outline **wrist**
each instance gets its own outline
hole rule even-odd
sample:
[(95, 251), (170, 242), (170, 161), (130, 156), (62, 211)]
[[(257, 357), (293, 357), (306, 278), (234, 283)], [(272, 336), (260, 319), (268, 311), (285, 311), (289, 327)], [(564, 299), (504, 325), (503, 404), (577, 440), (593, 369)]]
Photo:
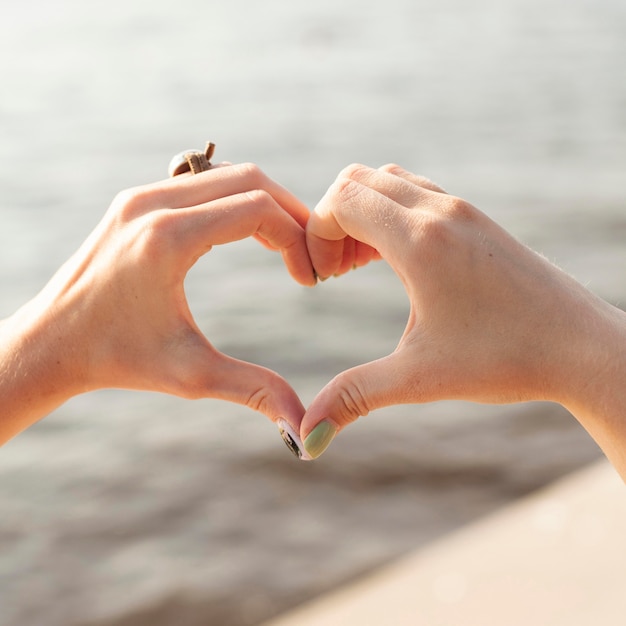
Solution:
[(563, 386), (565, 393), (558, 399), (580, 422), (591, 435), (620, 472), (626, 479), (626, 384), (626, 313), (597, 298), (584, 317), (585, 323), (577, 343), (578, 349), (570, 352), (570, 365), (562, 369), (568, 379)]
[(2, 412), (0, 416), (0, 443), (7, 440), (49, 413), (73, 396), (86, 390), (70, 339), (71, 335), (71, 324), (63, 324), (55, 318), (52, 307), (41, 306), (37, 298), (22, 307), (10, 317), (0, 322), (0, 396), (2, 400)]

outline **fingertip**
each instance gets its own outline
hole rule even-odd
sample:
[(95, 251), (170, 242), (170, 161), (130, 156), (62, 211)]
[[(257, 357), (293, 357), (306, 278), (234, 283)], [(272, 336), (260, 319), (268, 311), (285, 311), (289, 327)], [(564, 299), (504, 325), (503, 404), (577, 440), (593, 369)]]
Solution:
[[(361, 417), (366, 416), (373, 410), (392, 404), (404, 403), (413, 399), (414, 395), (410, 389), (406, 389), (404, 369), (395, 352), (385, 357), (345, 370), (333, 378), (318, 394), (305, 412), (300, 425), (299, 433), (308, 452), (313, 456), (318, 449), (325, 449), (335, 436), (347, 426)], [(328, 425), (318, 430), (321, 423)], [(308, 439), (316, 432), (312, 440)]]
[(306, 240), (308, 252), (316, 275), (322, 282), (336, 273), (343, 259), (344, 249), (344, 244), (343, 239), (337, 240), (326, 239), (315, 234), (307, 230), (306, 235)]
[(279, 418), (276, 423), (278, 427), (281, 437), (288, 448), (296, 458), (305, 461), (314, 460), (307, 451), (295, 428), (286, 420), (282, 418)]
[(381, 257), (377, 250), (371, 246), (362, 242), (356, 241), (354, 269), (367, 265), (370, 261), (380, 260)]
[(311, 260), (305, 244), (302, 246), (299, 245), (282, 251), (283, 260), (292, 278), (298, 283), (306, 287), (314, 287), (317, 283), (317, 275)]
[(346, 237), (343, 241), (343, 254), (341, 262), (336, 272), (336, 275), (342, 275), (348, 272), (355, 267), (356, 259), (356, 241), (351, 237)]
[(329, 419), (324, 419), (315, 426), (308, 435), (303, 442), (305, 452), (311, 460), (319, 458), (327, 449), (339, 431), (339, 429), (335, 423)]
[(357, 415), (351, 412), (349, 417), (346, 411), (346, 404), (341, 400), (346, 398), (344, 391), (345, 387), (344, 383), (349, 375), (349, 370), (336, 376), (323, 387), (306, 410), (301, 420), (299, 428), (299, 435), (304, 443), (308, 438), (323, 421), (332, 425), (336, 434), (352, 421), (357, 420)]

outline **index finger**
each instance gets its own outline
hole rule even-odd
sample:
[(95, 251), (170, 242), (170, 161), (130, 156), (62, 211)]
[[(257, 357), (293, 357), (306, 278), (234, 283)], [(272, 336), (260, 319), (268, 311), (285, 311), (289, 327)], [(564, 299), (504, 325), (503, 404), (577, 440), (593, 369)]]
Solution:
[(283, 210), (269, 193), (261, 190), (255, 190), (218, 199), (201, 205), (167, 211), (168, 227), (174, 235), (180, 249), (187, 251), (189, 265), (213, 246), (231, 242), (255, 235), (266, 241), (276, 250), (280, 250), (290, 273), (301, 284), (311, 286), (315, 284), (314, 273), (306, 245), (304, 230), (288, 213)]
[(182, 175), (149, 184), (134, 190), (137, 196), (136, 200), (141, 207), (141, 198), (144, 198), (143, 207), (146, 211), (159, 208), (176, 209), (187, 208), (237, 194), (261, 190), (271, 195), (278, 205), (292, 217), (304, 229), (310, 214), (309, 208), (285, 188), (269, 177), (256, 165), (250, 163), (216, 166), (206, 171), (191, 175)]
[(434, 192), (448, 194), (445, 190), (429, 179), (423, 176), (415, 174), (406, 170), (398, 165), (394, 164), (387, 164), (379, 168), (380, 171), (388, 173), (403, 179), (415, 185)]

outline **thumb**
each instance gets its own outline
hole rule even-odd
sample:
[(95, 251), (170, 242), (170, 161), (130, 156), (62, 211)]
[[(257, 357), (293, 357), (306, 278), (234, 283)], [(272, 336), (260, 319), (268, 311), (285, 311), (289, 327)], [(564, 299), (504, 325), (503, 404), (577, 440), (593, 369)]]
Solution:
[(246, 406), (265, 415), (278, 426), (281, 435), (294, 454), (299, 456), (284, 432), (297, 432), (305, 410), (303, 405), (296, 392), (282, 376), (270, 369), (231, 357), (213, 349), (209, 344), (204, 354), (203, 365), (198, 368), (198, 359), (192, 375), (188, 363), (179, 379), (182, 387), (177, 390), (179, 395), (187, 397), (207, 397), (229, 401)]
[(247, 406), (252, 409), (261, 412), (274, 422), (281, 418), (298, 425), (304, 412), (304, 408), (298, 396), (292, 387), (282, 376), (270, 369), (219, 353), (219, 362), (217, 376), (213, 378), (213, 387), (212, 392), (225, 399)]
[(324, 279), (335, 274), (343, 273), (345, 266), (362, 265), (379, 255), (386, 257), (385, 251), (398, 246), (398, 241), (393, 239), (392, 232), (397, 230), (396, 223), (403, 212), (401, 206), (378, 190), (369, 187), (358, 178), (359, 173), (370, 169), (363, 166), (354, 165), (344, 170), (330, 187), (310, 215), (306, 229), (306, 241), (310, 257), (318, 276)]
[(340, 431), (350, 423), (376, 409), (386, 406), (414, 401), (411, 391), (414, 387), (408, 378), (400, 353), (395, 352), (386, 357), (358, 366), (340, 373), (321, 390), (305, 413), (300, 428), (301, 437), (306, 455), (314, 459), (321, 455)]

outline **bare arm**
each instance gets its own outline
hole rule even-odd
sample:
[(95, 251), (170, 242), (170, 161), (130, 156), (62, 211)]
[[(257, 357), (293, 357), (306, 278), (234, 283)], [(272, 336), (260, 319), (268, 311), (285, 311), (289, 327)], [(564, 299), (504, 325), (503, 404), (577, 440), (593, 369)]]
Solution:
[(373, 169), (356, 165), (343, 171), (316, 209), (307, 226), (307, 243), (315, 269), (321, 277), (338, 273), (380, 255), (391, 265), (405, 286), (411, 305), (408, 323), (397, 349), (391, 355), (340, 374), (321, 391), (304, 416), (300, 433), (311, 456), (319, 456), (341, 428), (373, 409), (393, 404), (455, 399), (494, 403), (540, 400), (556, 401), (567, 407), (594, 437), (621, 473), (626, 474), (626, 314), (594, 295), (576, 281), (519, 242), (471, 204), (447, 194), (431, 182), (395, 166)]
[(233, 359), (217, 351), (199, 330), (188, 307), (183, 285), (187, 272), (200, 256), (210, 251), (212, 246), (252, 236), (267, 246), (281, 251), (291, 276), (304, 285), (316, 284), (306, 245), (304, 228), (310, 214), (303, 204), (251, 164), (218, 167), (194, 176), (183, 176), (123, 192), (114, 201), (105, 217), (75, 255), (58, 271), (41, 293), (0, 325), (0, 443), (5, 441), (41, 418), (74, 395), (99, 388), (116, 387), (166, 392), (188, 398), (215, 397), (241, 403), (264, 413), (274, 421), (282, 417), (297, 425), (305, 409), (294, 391), (281, 376), (265, 368)]

